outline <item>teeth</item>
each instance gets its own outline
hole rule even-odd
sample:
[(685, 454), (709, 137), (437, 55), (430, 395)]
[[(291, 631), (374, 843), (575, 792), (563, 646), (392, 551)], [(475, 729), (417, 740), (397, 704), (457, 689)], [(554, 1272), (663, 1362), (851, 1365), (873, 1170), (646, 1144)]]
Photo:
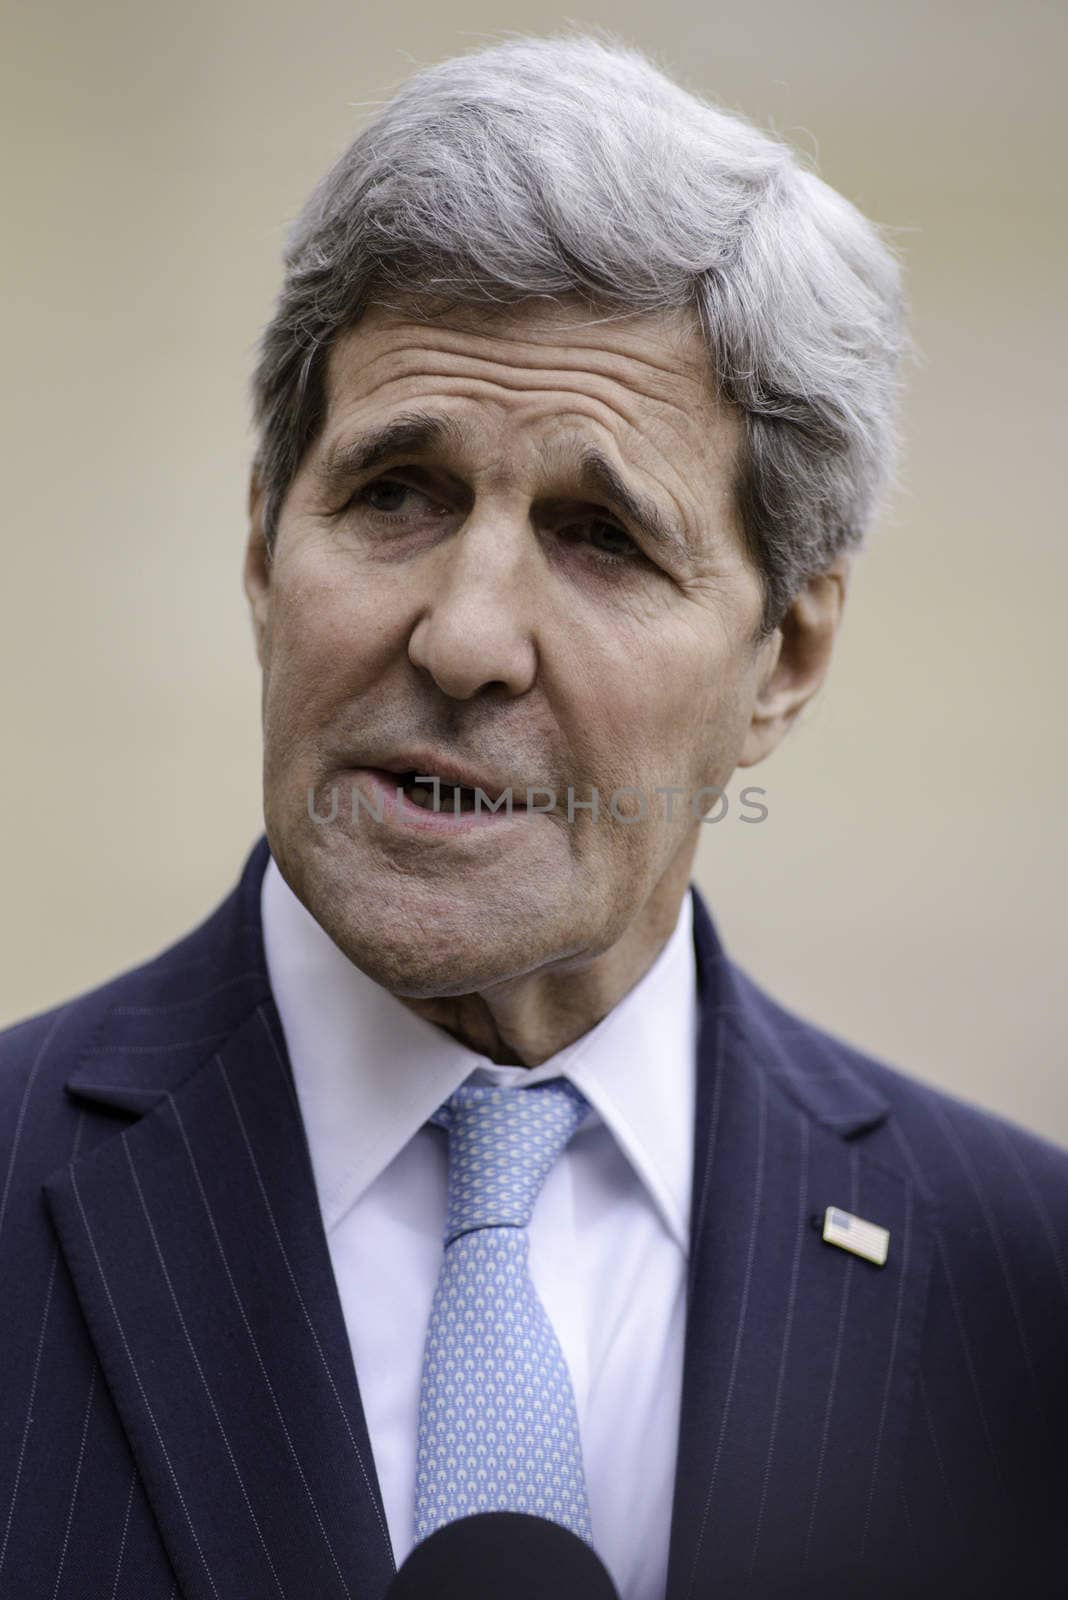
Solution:
[(456, 795), (460, 795), (459, 810), (472, 810), (474, 806), (474, 790), (438, 780), (438, 803), (436, 809), (434, 803), (434, 789), (431, 785), (416, 784), (406, 779), (402, 779), (404, 789), (407, 796), (413, 803), (424, 809), (453, 812), (457, 810)]

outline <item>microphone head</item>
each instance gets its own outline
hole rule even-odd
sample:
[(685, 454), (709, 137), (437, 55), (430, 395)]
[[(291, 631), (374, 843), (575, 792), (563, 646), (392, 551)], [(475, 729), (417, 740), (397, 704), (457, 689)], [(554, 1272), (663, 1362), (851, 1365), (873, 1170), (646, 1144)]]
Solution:
[(387, 1591), (387, 1600), (501, 1600), (619, 1600), (618, 1592), (600, 1559), (585, 1541), (562, 1525), (525, 1513), (499, 1511), (473, 1514), (442, 1525), (412, 1549)]

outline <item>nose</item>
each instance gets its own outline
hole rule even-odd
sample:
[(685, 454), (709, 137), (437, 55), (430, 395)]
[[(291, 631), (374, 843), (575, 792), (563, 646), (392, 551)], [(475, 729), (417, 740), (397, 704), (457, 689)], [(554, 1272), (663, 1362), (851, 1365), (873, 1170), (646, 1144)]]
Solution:
[(532, 686), (538, 669), (534, 627), (536, 575), (527, 533), (496, 516), (469, 522), (434, 553), (438, 559), (427, 566), (427, 595), (409, 639), (408, 654), (413, 664), (427, 672), (444, 693), (455, 699), (467, 700), (488, 686), (502, 685), (511, 696), (521, 695)]

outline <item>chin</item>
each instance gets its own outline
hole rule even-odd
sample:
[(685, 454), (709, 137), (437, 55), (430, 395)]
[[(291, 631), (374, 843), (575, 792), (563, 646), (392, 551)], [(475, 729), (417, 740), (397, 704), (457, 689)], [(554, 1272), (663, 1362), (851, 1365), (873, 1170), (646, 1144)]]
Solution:
[(412, 999), (444, 998), (482, 992), (544, 964), (530, 937), (488, 936), (487, 927), (472, 927), (459, 921), (451, 928), (446, 920), (432, 928), (397, 913), (390, 918), (348, 918), (342, 912), (319, 920), (345, 955), (370, 978), (395, 995)]
[(582, 927), (590, 897), (577, 893), (566, 872), (563, 883), (555, 850), (540, 851), (534, 861), (493, 863), (488, 870), (450, 867), (447, 859), (428, 861), (426, 872), (411, 870), (366, 849), (364, 840), (332, 830), (268, 829), (268, 840), (278, 867), (291, 888), (348, 959), (388, 991), (412, 1000), (476, 993), (566, 959), (583, 944)]

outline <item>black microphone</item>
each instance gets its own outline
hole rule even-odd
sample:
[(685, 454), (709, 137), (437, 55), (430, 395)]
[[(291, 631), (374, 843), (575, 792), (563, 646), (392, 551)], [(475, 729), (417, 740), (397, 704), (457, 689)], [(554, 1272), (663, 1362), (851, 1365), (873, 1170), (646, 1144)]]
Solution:
[(578, 1535), (556, 1523), (524, 1513), (498, 1511), (470, 1515), (443, 1525), (414, 1547), (389, 1586), (385, 1600), (620, 1600), (617, 1589), (599, 1557)]

